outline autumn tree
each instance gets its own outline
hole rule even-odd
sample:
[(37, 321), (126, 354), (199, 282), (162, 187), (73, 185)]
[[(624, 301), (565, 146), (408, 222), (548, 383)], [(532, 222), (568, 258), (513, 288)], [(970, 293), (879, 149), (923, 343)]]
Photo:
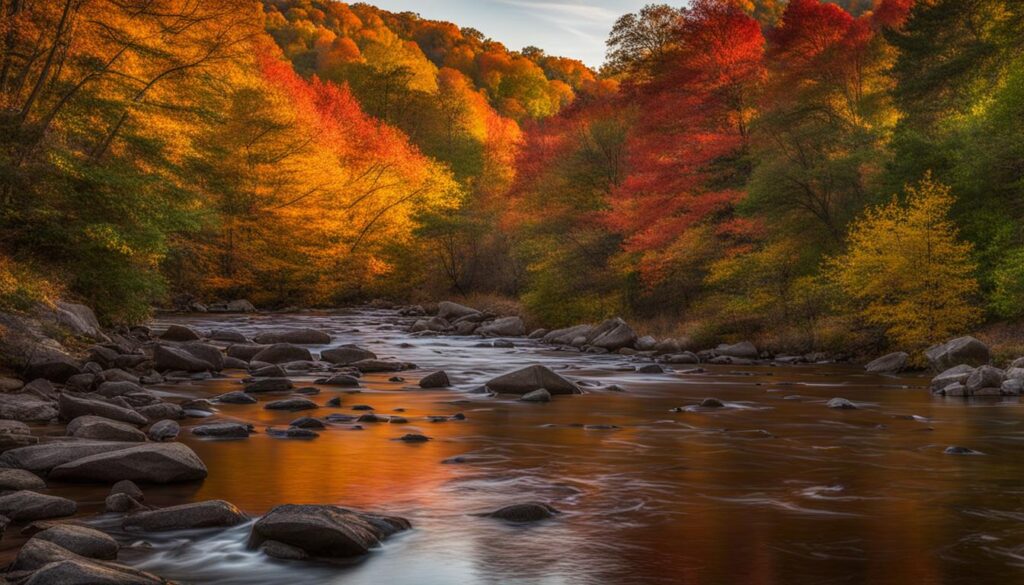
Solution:
[(971, 301), (979, 290), (974, 276), (975, 266), (970, 258), (971, 246), (958, 238), (958, 230), (948, 217), (954, 201), (947, 187), (936, 182), (928, 175), (917, 184), (906, 188), (906, 202), (893, 201), (869, 210), (850, 227), (846, 252), (830, 260), (829, 277), (851, 301), (864, 322), (881, 330), (895, 347), (915, 352), (959, 334), (978, 321), (980, 312)]
[(685, 11), (663, 4), (649, 4), (636, 13), (627, 14), (619, 18), (614, 25), (607, 41), (607, 54), (605, 68), (609, 74), (628, 74), (631, 78), (638, 79), (650, 74), (652, 69), (660, 64), (674, 45), (679, 26), (684, 16)]

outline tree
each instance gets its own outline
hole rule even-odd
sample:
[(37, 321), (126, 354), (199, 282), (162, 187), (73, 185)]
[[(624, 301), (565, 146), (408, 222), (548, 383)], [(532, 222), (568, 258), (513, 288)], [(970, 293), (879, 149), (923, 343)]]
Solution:
[(634, 78), (642, 78), (663, 60), (675, 41), (677, 29), (686, 11), (663, 4), (650, 4), (641, 9), (638, 13), (627, 14), (619, 18), (614, 25), (607, 41), (606, 69), (609, 74), (628, 74)]
[(853, 304), (862, 320), (869, 325), (880, 328), (895, 347), (916, 352), (963, 332), (980, 319), (980, 311), (971, 303), (979, 288), (974, 276), (975, 266), (970, 258), (972, 246), (958, 239), (958, 230), (948, 217), (954, 201), (948, 188), (926, 175), (917, 185), (906, 187), (906, 203), (897, 200), (868, 210), (849, 230), (846, 253), (830, 259), (828, 273), (831, 279)]

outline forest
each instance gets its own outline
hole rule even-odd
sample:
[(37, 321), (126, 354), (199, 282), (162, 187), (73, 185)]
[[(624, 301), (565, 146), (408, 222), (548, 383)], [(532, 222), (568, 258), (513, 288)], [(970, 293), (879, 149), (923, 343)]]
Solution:
[(682, 6), (654, 5), (621, 17), (609, 33), (607, 61), (598, 71), (534, 47), (511, 49), (476, 30), (359, 4), (312, 0), (1, 0), (0, 33), (0, 310), (15, 311), (65, 295), (88, 303), (110, 325), (143, 322), (155, 306), (247, 298), (261, 308), (330, 307), (382, 298), (406, 303), (474, 295), (515, 300), (530, 320), (551, 328), (622, 315), (654, 333), (675, 333), (699, 343), (752, 338), (775, 351), (870, 353), (889, 348), (914, 352), (964, 332), (1012, 327), (1024, 313), (1024, 5), (1014, 0), (694, 0)]

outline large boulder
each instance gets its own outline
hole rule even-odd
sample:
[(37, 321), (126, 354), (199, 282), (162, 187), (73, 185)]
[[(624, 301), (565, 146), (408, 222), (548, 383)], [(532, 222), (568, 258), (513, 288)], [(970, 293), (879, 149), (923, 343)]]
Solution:
[(159, 336), (161, 340), (179, 342), (195, 341), (201, 339), (201, 335), (196, 331), (190, 327), (182, 325), (172, 324)]
[(67, 425), (66, 433), (77, 438), (110, 441), (146, 442), (146, 436), (143, 432), (131, 425), (102, 417), (93, 415), (84, 415), (74, 419)]
[(44, 422), (58, 417), (58, 409), (56, 403), (41, 398), (35, 395), (27, 394), (0, 394), (0, 418), (5, 419), (26, 422)]
[(756, 359), (760, 356), (757, 349), (750, 341), (744, 341), (732, 345), (724, 344), (719, 345), (714, 351), (717, 355), (743, 359)]
[(289, 504), (276, 507), (254, 524), (249, 541), (250, 548), (259, 548), (265, 541), (276, 541), (297, 548), (314, 557), (329, 558), (350, 558), (365, 555), (388, 537), (411, 527), (410, 523), (402, 518), (368, 514), (330, 505), (295, 505)]
[(354, 345), (344, 345), (339, 347), (321, 351), (321, 359), (332, 364), (339, 365), (349, 365), (355, 362), (367, 359), (376, 359), (377, 355), (373, 352)]
[(58, 480), (71, 481), (117, 482), (123, 480), (153, 483), (166, 483), (201, 480), (207, 476), (207, 468), (191, 448), (179, 443), (149, 443), (111, 452), (100, 453), (65, 463), (53, 468), (48, 476)]
[(81, 416), (93, 415), (138, 426), (145, 425), (148, 420), (141, 414), (131, 409), (101, 401), (75, 397), (63, 392), (58, 399), (60, 419), (70, 421)]
[(236, 526), (246, 521), (248, 517), (231, 503), (221, 500), (210, 500), (179, 505), (148, 511), (137, 512), (129, 515), (124, 521), (124, 528), (130, 530), (141, 530), (146, 532)]
[(974, 372), (975, 368), (965, 364), (961, 364), (952, 367), (940, 373), (932, 379), (930, 384), (932, 392), (940, 392), (945, 388), (954, 384), (964, 384), (969, 376)]
[(227, 356), (247, 362), (251, 361), (253, 357), (268, 347), (269, 345), (245, 343), (240, 343), (229, 346), (226, 350), (226, 354)]
[(224, 355), (218, 347), (210, 344), (199, 342), (189, 342), (181, 345), (180, 348), (197, 358), (210, 364), (215, 371), (220, 371), (224, 366)]
[(45, 489), (46, 485), (44, 481), (38, 476), (28, 471), (21, 469), (0, 469), (0, 491), (36, 490), (41, 489)]
[(214, 369), (214, 365), (206, 361), (181, 348), (172, 347), (161, 345), (156, 345), (153, 350), (154, 364), (155, 369), (159, 371), (173, 371), (202, 372)]
[(0, 514), (12, 520), (19, 522), (26, 522), (51, 518), (70, 516), (77, 512), (77, 506), (74, 501), (56, 496), (42, 494), (27, 490), (21, 490), (0, 496)]
[(170, 441), (176, 439), (180, 432), (180, 425), (176, 421), (168, 419), (164, 419), (156, 422), (151, 425), (147, 433), (148, 436), (151, 440), (160, 442), (165, 441)]
[(521, 318), (516, 316), (502, 318), (496, 319), (479, 327), (474, 331), (478, 334), (487, 337), (517, 337), (526, 335), (525, 326)]
[(331, 336), (324, 332), (308, 328), (294, 328), (262, 332), (254, 336), (253, 339), (257, 344), (278, 344), (285, 343), (309, 345), (321, 345), (331, 343)]
[(494, 392), (523, 395), (539, 389), (546, 389), (551, 395), (568, 394), (581, 394), (580, 389), (572, 382), (541, 365), (534, 365), (502, 375), (487, 382), (485, 386)]
[(898, 373), (904, 370), (907, 366), (909, 358), (909, 354), (902, 352), (894, 352), (881, 357), (874, 360), (865, 365), (865, 371), (869, 373)]
[(988, 364), (991, 360), (991, 354), (988, 347), (982, 342), (971, 336), (964, 336), (947, 342), (928, 349), (925, 354), (931, 365), (935, 371), (942, 371), (963, 364), (971, 366), (978, 366)]
[(410, 329), (411, 332), (416, 333), (427, 331), (438, 332), (446, 332), (452, 329), (451, 324), (445, 319), (437, 316), (429, 318), (417, 320)]
[(982, 365), (972, 372), (963, 383), (966, 389), (972, 394), (984, 388), (1000, 388), (1006, 377), (1003, 371), (995, 367), (987, 365)]
[(447, 321), (451, 321), (468, 316), (481, 313), (475, 309), (456, 303), (449, 301), (441, 301), (438, 306), (438, 314), (437, 316)]
[(67, 356), (55, 355), (52, 355), (32, 361), (25, 372), (25, 380), (44, 379), (56, 383), (62, 384), (72, 377), (82, 372), (73, 359)]
[(53, 307), (44, 309), (40, 316), (43, 321), (54, 323), (74, 335), (102, 341), (107, 340), (93, 311), (88, 306), (65, 301), (57, 301)]
[(420, 387), (425, 389), (438, 388), (442, 388), (450, 386), (450, 381), (445, 371), (441, 370), (429, 374), (420, 379), (419, 384)]
[(613, 351), (626, 347), (633, 347), (637, 339), (637, 334), (625, 321), (620, 318), (615, 318), (604, 321), (588, 335), (588, 343), (593, 346)]
[(131, 448), (136, 445), (132, 443), (101, 441), (75, 440), (44, 443), (9, 450), (0, 455), (0, 464), (6, 467), (26, 470), (38, 473), (45, 473), (58, 466), (75, 460), (85, 458), (93, 455)]
[(48, 541), (74, 553), (88, 558), (108, 560), (116, 559), (119, 548), (117, 541), (112, 537), (104, 532), (83, 526), (72, 524), (58, 524), (35, 534), (32, 538)]
[(567, 328), (553, 330), (549, 332), (541, 339), (543, 343), (555, 345), (571, 345), (578, 337), (588, 338), (595, 328), (591, 325), (585, 324)]
[(167, 581), (155, 575), (113, 563), (108, 563), (80, 558), (68, 558), (47, 563), (34, 572), (22, 585), (51, 585), (55, 584), (78, 585), (167, 585)]
[(251, 361), (265, 362), (271, 364), (277, 364), (295, 361), (312, 361), (312, 356), (308, 349), (289, 343), (277, 343), (267, 347), (254, 355)]

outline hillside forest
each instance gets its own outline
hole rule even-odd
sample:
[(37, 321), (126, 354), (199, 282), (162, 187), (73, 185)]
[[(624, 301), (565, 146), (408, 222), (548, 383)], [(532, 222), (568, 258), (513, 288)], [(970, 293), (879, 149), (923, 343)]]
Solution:
[(534, 47), (508, 48), (478, 30), (360, 4), (312, 0), (0, 0), (0, 311), (19, 311), (64, 295), (87, 302), (111, 325), (145, 321), (154, 306), (246, 298), (262, 308), (337, 306), (380, 298), (406, 303), (473, 295), (515, 300), (531, 321), (552, 327), (623, 315), (656, 332), (676, 332), (699, 343), (752, 337), (775, 351), (916, 351), (957, 334), (1017, 322), (1024, 313), (1024, 5), (1014, 0), (693, 0), (681, 6), (653, 5), (620, 18), (608, 35), (606, 63), (598, 70)]

